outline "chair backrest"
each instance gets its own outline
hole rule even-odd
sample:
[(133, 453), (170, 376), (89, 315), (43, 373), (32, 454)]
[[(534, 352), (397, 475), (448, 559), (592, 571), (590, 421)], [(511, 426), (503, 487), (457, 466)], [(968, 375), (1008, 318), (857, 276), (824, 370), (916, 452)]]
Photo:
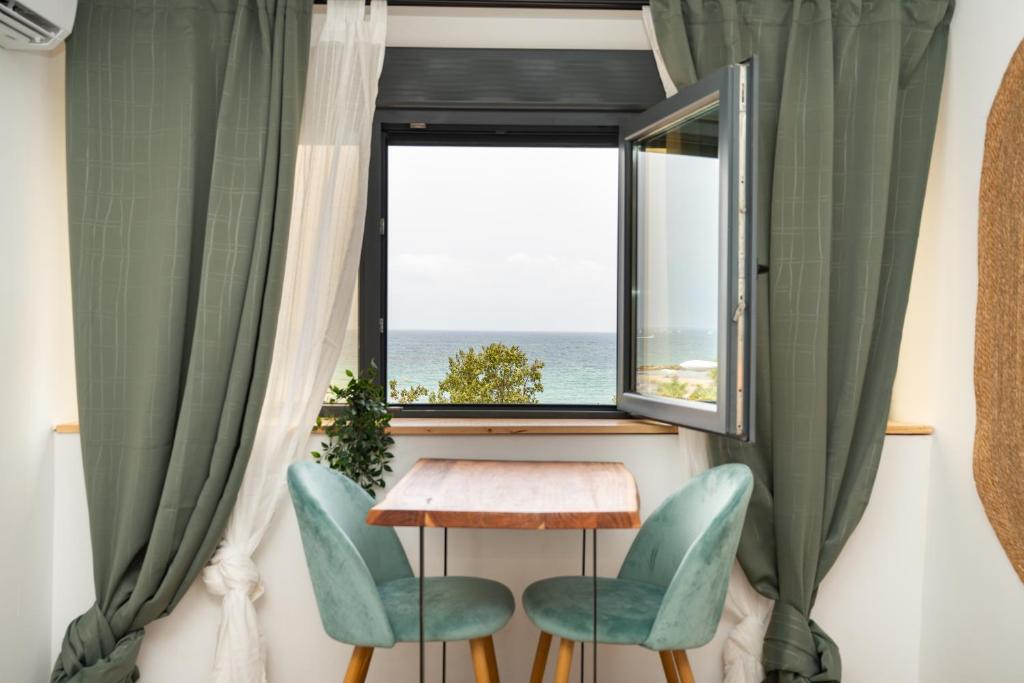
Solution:
[(713, 637), (722, 613), (732, 564), (734, 560), (753, 484), (752, 474), (746, 465), (730, 464), (713, 468), (694, 478), (665, 501), (644, 523), (625, 558), (619, 574), (620, 578), (649, 583), (665, 589), (665, 596), (645, 645), (656, 650), (688, 649), (706, 644)]
[(305, 554), (324, 629), (332, 638), (348, 644), (377, 647), (391, 647), (396, 642), (376, 586), (387, 581), (413, 576), (405, 551), (392, 528), (369, 526), (364, 520), (374, 500), (354, 482), (339, 473), (312, 462), (292, 464), (288, 470), (288, 484), (299, 525)]

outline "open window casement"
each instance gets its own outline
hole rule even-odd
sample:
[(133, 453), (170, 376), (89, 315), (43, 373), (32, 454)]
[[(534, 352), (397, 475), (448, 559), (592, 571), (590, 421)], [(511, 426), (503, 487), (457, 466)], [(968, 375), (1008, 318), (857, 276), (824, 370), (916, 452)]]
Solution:
[(622, 128), (622, 175), (620, 232), (619, 377), (618, 408), (633, 414), (745, 440), (753, 439), (754, 290), (756, 275), (754, 240), (754, 64), (750, 62), (725, 67), (626, 122)]

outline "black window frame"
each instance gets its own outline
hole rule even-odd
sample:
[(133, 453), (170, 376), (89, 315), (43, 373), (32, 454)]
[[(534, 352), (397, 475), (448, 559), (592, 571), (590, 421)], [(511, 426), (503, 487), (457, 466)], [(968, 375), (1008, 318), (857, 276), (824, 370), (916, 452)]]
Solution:
[[(724, 101), (737, 92), (740, 104), (755, 100), (756, 60), (749, 61), (749, 87), (734, 89), (732, 66), (666, 100), (652, 55), (649, 51), (530, 50), (428, 48), (389, 48), (386, 52), (372, 132), (366, 224), (360, 265), (358, 310), (359, 368), (379, 367), (378, 382), (387, 385), (387, 228), (387, 149), (389, 144), (434, 144), (592, 146), (619, 147), (618, 330), (616, 341), (616, 405), (572, 405), (550, 404), (484, 405), (390, 404), (393, 414), (419, 417), (564, 418), (654, 417), (697, 429), (749, 439), (753, 438), (754, 290), (756, 277), (753, 212), (748, 213), (739, 253), (731, 247), (719, 257), (726, 258), (733, 273), (747, 276), (729, 291), (729, 301), (747, 301), (746, 344), (737, 360), (745, 370), (739, 374), (731, 364), (726, 370), (726, 382), (735, 383), (741, 393), (721, 416), (733, 426), (681, 417), (656, 400), (633, 393), (634, 265), (635, 242), (632, 133), (673, 113), (711, 87)], [(747, 117), (749, 137), (739, 144), (746, 152), (747, 186), (740, 191), (731, 180), (725, 197), (754, 207), (756, 152), (754, 106)]]
[[(584, 142), (588, 136), (607, 136), (608, 146), (617, 146), (622, 122), (665, 98), (652, 52), (644, 50), (564, 50), (449, 48), (387, 48), (385, 55), (371, 137), (367, 211), (359, 274), (358, 309), (359, 370), (365, 370), (372, 363), (379, 366), (378, 381), (386, 386), (386, 226), (385, 147), (389, 136), (412, 135), (447, 134), (486, 142), (492, 135), (517, 135), (536, 144), (557, 135), (563, 145), (568, 138)], [(391, 413), (411, 417), (552, 418), (634, 418), (613, 405), (575, 406), (554, 404), (470, 405), (409, 404), (392, 406)], [(621, 368), (616, 367), (617, 393), (621, 390)], [(331, 415), (334, 409), (325, 405), (322, 415)], [(620, 194), (623, 165), (619, 156)]]
[[(620, 149), (620, 127), (626, 114), (569, 111), (563, 112), (529, 112), (513, 110), (468, 111), (464, 110), (379, 110), (374, 121), (368, 194), (367, 220), (360, 266), (359, 313), (359, 368), (377, 366), (380, 382), (386, 385), (387, 376), (387, 149), (390, 144), (434, 145), (592, 147)], [(600, 405), (542, 404), (388, 404), (393, 415), (407, 417), (553, 418), (558, 419), (632, 417), (612, 404)], [(617, 363), (615, 371), (618, 392), (621, 373)], [(620, 152), (619, 166), (621, 182), (622, 161)]]

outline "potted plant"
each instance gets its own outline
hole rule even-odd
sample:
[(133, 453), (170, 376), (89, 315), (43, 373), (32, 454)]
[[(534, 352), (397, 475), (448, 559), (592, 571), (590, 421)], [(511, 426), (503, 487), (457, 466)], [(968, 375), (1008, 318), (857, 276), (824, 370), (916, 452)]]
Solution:
[(387, 408), (384, 388), (376, 382), (376, 367), (372, 366), (358, 377), (350, 371), (346, 371), (349, 380), (344, 387), (330, 386), (327, 404), (339, 407), (331, 417), (317, 417), (316, 427), (324, 433), (327, 440), (321, 443), (322, 450), (311, 453), (315, 460), (345, 475), (357, 483), (374, 498), (376, 489), (385, 487), (384, 473), (393, 471), (390, 465), (393, 455), (390, 450), (395, 441), (387, 432), (391, 417)]

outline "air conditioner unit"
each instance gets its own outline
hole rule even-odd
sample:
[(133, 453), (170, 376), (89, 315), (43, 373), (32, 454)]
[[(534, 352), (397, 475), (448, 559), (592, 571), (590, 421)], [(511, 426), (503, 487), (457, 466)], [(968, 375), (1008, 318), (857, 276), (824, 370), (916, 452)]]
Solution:
[(0, 0), (0, 47), (23, 50), (46, 50), (57, 46), (70, 33), (74, 20), (77, 7), (77, 0)]

